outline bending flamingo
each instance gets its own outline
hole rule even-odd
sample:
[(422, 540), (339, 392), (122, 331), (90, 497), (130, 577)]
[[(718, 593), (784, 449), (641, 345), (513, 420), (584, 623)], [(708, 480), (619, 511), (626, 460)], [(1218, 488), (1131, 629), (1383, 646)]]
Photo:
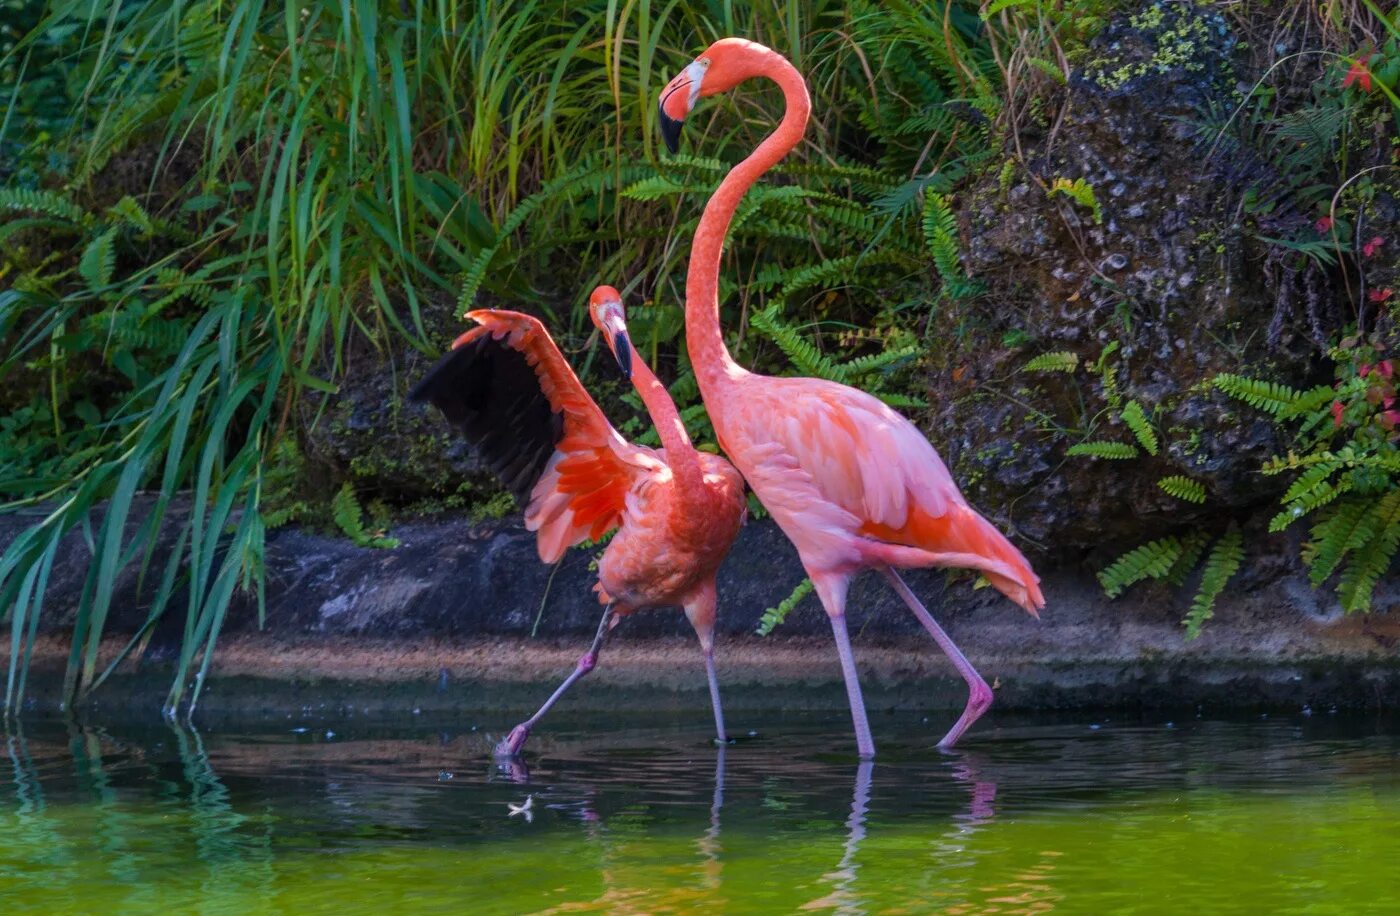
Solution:
[(786, 111), (779, 127), (727, 175), (707, 203), (695, 235), (686, 284), (686, 335), (701, 394), (723, 448), (796, 548), (830, 620), (839, 653), (861, 758), (875, 756), (845, 621), (845, 603), (850, 580), (863, 569), (879, 570), (956, 666), (971, 690), (965, 711), (939, 744), (951, 747), (993, 702), (991, 689), (895, 571), (901, 567), (966, 567), (980, 570), (995, 587), (1035, 616), (1044, 603), (1037, 577), (1017, 549), (965, 501), (937, 453), (915, 426), (878, 399), (851, 387), (819, 379), (766, 377), (737, 366), (725, 346), (719, 324), (717, 291), (722, 243), (740, 199), (754, 182), (801, 141), (811, 106), (803, 76), (780, 54), (753, 42), (731, 38), (716, 42), (669, 83), (660, 97), (660, 127), (669, 149), (676, 152), (682, 122), (698, 100), (759, 76), (774, 79), (785, 95)]
[(496, 748), (498, 755), (518, 755), (534, 726), (575, 681), (592, 671), (605, 638), (621, 617), (645, 608), (681, 606), (702, 644), (718, 739), (726, 740), (713, 652), (717, 570), (737, 536), (746, 508), (742, 477), (726, 460), (694, 449), (668, 392), (642, 359), (633, 358), (619, 292), (603, 285), (590, 296), (590, 316), (605, 338), (625, 376), (630, 376), (658, 431), (663, 450), (628, 443), (617, 433), (577, 378), (541, 323), (531, 316), (505, 310), (477, 310), (467, 315), (480, 325), (459, 337), (451, 350), (410, 393), (410, 399), (435, 403), (526, 506), (526, 528), (536, 532), (540, 559), (557, 563), (569, 546), (618, 530), (600, 560), (596, 590), (605, 607), (594, 641), (570, 675), (531, 718), (516, 726)]

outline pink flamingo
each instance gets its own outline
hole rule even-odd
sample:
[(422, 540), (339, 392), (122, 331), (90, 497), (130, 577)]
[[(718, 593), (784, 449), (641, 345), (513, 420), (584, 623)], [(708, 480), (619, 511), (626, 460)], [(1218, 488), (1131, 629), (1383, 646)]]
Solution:
[(620, 294), (604, 285), (590, 296), (590, 317), (603, 334), (625, 376), (630, 376), (661, 438), (661, 451), (629, 443), (614, 429), (578, 379), (541, 323), (531, 316), (506, 310), (477, 310), (466, 315), (480, 325), (457, 338), (452, 349), (409, 394), (410, 399), (435, 403), (526, 506), (526, 528), (536, 532), (540, 559), (556, 563), (570, 546), (617, 531), (601, 558), (595, 590), (605, 607), (594, 641), (570, 675), (531, 718), (516, 726), (496, 748), (498, 756), (518, 755), (533, 728), (572, 684), (592, 670), (607, 634), (621, 617), (646, 608), (682, 606), (699, 639), (705, 662), (718, 740), (726, 740), (713, 652), (717, 570), (737, 536), (746, 511), (742, 477), (725, 459), (694, 449), (668, 392), (642, 359), (633, 359)]
[(676, 152), (681, 124), (698, 100), (759, 76), (774, 79), (784, 94), (787, 109), (778, 129), (727, 174), (706, 205), (694, 238), (686, 285), (686, 335), (702, 397), (722, 447), (794, 545), (828, 615), (840, 657), (861, 758), (873, 758), (874, 750), (844, 616), (849, 581), (864, 568), (879, 570), (945, 652), (970, 688), (964, 712), (939, 744), (951, 747), (992, 703), (992, 690), (896, 572), (896, 568), (963, 567), (978, 569), (994, 586), (1033, 615), (1045, 604), (1037, 577), (1017, 549), (966, 502), (936, 451), (914, 425), (879, 400), (852, 387), (817, 379), (761, 376), (736, 365), (725, 345), (719, 325), (717, 287), (723, 241), (737, 205), (749, 187), (801, 141), (811, 103), (802, 76), (783, 56), (759, 44), (731, 37), (715, 43), (664, 87), (659, 103), (661, 132), (670, 150)]

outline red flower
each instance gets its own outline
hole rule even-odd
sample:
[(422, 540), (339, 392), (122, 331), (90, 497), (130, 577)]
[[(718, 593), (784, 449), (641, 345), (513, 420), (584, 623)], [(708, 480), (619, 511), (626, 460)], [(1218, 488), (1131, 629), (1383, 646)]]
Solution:
[(1330, 216), (1324, 216), (1316, 221), (1315, 226), (1319, 233), (1327, 233), (1331, 231), (1335, 220)]
[(1384, 289), (1373, 289), (1368, 294), (1368, 300), (1374, 303), (1382, 303), (1386, 301), (1392, 296), (1393, 292), (1389, 287)]
[(1332, 403), (1331, 411), (1334, 421), (1334, 427), (1341, 428), (1343, 420), (1343, 412), (1344, 408), (1341, 400), (1337, 400)]
[(1372, 89), (1372, 76), (1366, 65), (1371, 55), (1367, 54), (1354, 60), (1342, 83), (1343, 89), (1348, 88), (1354, 84), (1358, 84), (1363, 91), (1369, 93)]
[(1384, 242), (1383, 237), (1376, 236), (1362, 246), (1362, 250), (1363, 256), (1370, 258), (1383, 246)]

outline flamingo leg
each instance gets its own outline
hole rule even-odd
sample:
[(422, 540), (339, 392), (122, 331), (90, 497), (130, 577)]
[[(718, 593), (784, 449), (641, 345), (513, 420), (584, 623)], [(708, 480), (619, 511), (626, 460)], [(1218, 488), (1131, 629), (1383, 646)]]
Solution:
[(949, 658), (968, 685), (970, 693), (963, 714), (939, 743), (940, 748), (952, 747), (959, 739), (986, 711), (992, 704), (993, 694), (991, 689), (947, 633), (935, 620), (894, 569), (886, 566), (881, 571), (893, 589), (904, 601)]
[(727, 735), (724, 722), (712, 645), (706, 645), (703, 650), (718, 742), (721, 746), (727, 743)]
[(529, 736), (531, 730), (572, 685), (595, 667), (603, 643), (608, 635), (613, 618), (613, 605), (609, 604), (604, 611), (593, 642), (588, 651), (579, 658), (575, 669), (531, 717), (514, 728), (495, 748), (495, 755), (499, 757), (512, 757), (519, 754)]

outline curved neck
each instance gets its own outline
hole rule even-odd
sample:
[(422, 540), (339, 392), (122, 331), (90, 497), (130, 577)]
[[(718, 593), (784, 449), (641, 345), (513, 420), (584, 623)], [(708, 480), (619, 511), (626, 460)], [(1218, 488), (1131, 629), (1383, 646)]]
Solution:
[(804, 79), (794, 66), (779, 54), (770, 51), (760, 74), (774, 79), (784, 94), (786, 110), (779, 127), (760, 144), (752, 154), (731, 169), (706, 204), (693, 241), (686, 286), (686, 331), (688, 350), (702, 394), (706, 399), (727, 381), (743, 374), (744, 370), (735, 363), (725, 345), (719, 322), (718, 281), (724, 240), (740, 201), (751, 186), (800, 142), (810, 113), (810, 101)]
[(633, 383), (649, 414), (665, 450), (666, 460), (677, 482), (682, 503), (700, 494), (703, 488), (703, 476), (698, 457), (669, 392), (641, 358), (634, 358), (632, 377)]

